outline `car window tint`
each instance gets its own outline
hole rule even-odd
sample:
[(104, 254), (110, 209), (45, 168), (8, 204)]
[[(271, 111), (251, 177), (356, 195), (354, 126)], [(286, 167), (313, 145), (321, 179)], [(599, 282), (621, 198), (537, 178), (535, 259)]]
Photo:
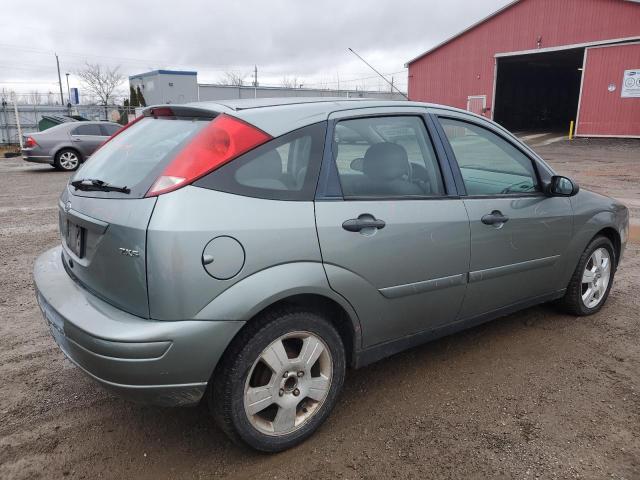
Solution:
[(422, 119), (416, 116), (399, 116), (395, 117), (374, 117), (340, 121), (335, 127), (333, 150), (344, 198), (373, 197), (409, 197), (440, 196), (445, 194), (442, 178), (435, 153)]
[(117, 132), (117, 131), (122, 127), (118, 125), (106, 124), (102, 124), (101, 127), (103, 131), (103, 135), (106, 136), (111, 136)]
[(99, 124), (84, 124), (86, 125), (81, 125), (75, 128), (72, 132), (73, 135), (88, 135), (103, 136), (101, 129)]
[(196, 183), (197, 186), (261, 198), (288, 200), (311, 200), (314, 194), (324, 143), (326, 122), (303, 128), (275, 139), (236, 159)]
[(166, 166), (185, 145), (207, 125), (207, 121), (201, 121), (182, 119), (161, 118), (143, 118), (106, 143), (91, 156), (76, 173), (74, 179), (92, 178), (102, 180), (113, 185), (128, 186), (132, 191), (128, 197), (142, 197)]
[(531, 159), (505, 139), (487, 129), (474, 124), (446, 118), (441, 118), (440, 122), (446, 134), (460, 168), (468, 195), (491, 195), (516, 194), (536, 192), (540, 190), (535, 170)]

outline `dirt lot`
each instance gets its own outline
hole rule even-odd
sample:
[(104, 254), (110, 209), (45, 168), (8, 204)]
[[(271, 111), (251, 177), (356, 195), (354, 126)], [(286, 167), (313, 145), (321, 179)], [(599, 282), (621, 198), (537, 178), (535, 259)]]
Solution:
[[(563, 315), (550, 306), (537, 307), (410, 351), (348, 375), (344, 392), (334, 414), (315, 436), (300, 447), (278, 455), (262, 455), (233, 446), (215, 426), (204, 408), (164, 409), (130, 404), (104, 391), (64, 359), (47, 332), (33, 295), (31, 273), (35, 256), (58, 243), (56, 199), (68, 177), (45, 166), (30, 166), (17, 159), (0, 159), (0, 433), (0, 479), (45, 478), (467, 478), (640, 478), (640, 297), (637, 290), (640, 271), (638, 234), (629, 246), (607, 306), (595, 317), (579, 319)], [(538, 148), (559, 171), (571, 175), (585, 187), (616, 196), (628, 204), (636, 221), (640, 220), (640, 141), (577, 140)]]

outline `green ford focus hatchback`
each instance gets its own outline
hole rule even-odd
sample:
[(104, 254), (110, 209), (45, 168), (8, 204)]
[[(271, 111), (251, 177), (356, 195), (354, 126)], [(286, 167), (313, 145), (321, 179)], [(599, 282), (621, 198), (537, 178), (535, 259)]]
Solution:
[(135, 400), (171, 406), (207, 403), (220, 426), (233, 440), (263, 451), (281, 451), (306, 439), (324, 422), (337, 402), (347, 367), (357, 368), (419, 344), (542, 302), (556, 301), (574, 316), (598, 312), (606, 300), (628, 239), (628, 210), (617, 201), (581, 189), (570, 179), (557, 175), (542, 159), (499, 125), (464, 111), (422, 103), (363, 100), (298, 98), (201, 103), (152, 107), (106, 142), (74, 175), (59, 199), (61, 245), (43, 254), (36, 262), (34, 273), (38, 301), (55, 342), (74, 364), (105, 386)]

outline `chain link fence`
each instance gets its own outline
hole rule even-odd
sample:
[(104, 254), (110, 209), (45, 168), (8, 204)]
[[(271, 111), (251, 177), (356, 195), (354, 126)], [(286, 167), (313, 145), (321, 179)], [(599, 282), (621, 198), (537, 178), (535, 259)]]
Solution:
[(39, 131), (39, 122), (46, 116), (79, 116), (89, 120), (108, 120), (125, 124), (127, 119), (136, 115), (134, 107), (88, 105), (75, 105), (70, 108), (62, 106), (30, 105), (15, 105), (4, 101), (0, 107), (0, 145), (16, 145), (20, 143), (19, 134), (19, 127), (23, 135)]

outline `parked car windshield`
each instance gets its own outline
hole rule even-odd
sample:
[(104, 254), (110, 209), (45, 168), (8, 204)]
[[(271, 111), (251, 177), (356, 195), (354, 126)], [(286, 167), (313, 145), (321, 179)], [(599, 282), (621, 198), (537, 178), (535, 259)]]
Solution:
[[(206, 125), (206, 121), (201, 120), (162, 118), (144, 118), (131, 126), (105, 144), (91, 156), (73, 177), (72, 181), (84, 179), (100, 180), (109, 184), (122, 187), (126, 186), (132, 191), (126, 198), (139, 198), (143, 197), (162, 170), (174, 156), (178, 152), (183, 148), (188, 141)], [(114, 192), (78, 191), (73, 193), (85, 196), (123, 196), (122, 193)]]

